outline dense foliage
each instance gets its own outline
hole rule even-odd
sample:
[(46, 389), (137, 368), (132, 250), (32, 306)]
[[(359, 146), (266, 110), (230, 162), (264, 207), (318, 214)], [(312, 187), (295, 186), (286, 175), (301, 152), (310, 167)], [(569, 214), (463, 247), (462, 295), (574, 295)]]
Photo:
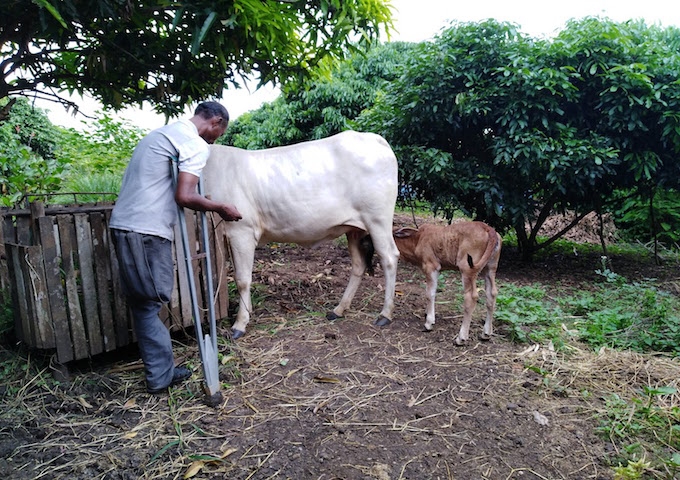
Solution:
[(402, 77), (388, 86), (382, 99), (362, 118), (361, 125), (384, 134), (393, 144), (405, 147), (400, 158), (405, 182), (449, 216), (457, 207), (502, 229), (513, 228), (526, 257), (555, 239), (539, 244), (538, 232), (549, 215), (556, 212), (575, 211), (575, 219), (592, 211), (601, 212), (615, 210), (622, 191), (645, 198), (650, 191), (677, 187), (680, 176), (680, 126), (678, 113), (680, 109), (680, 57), (675, 53), (680, 45), (680, 29), (648, 27), (642, 22), (619, 23), (589, 18), (572, 22), (553, 40), (534, 40), (525, 37), (510, 24), (489, 21), (479, 24), (460, 24), (445, 31), (432, 42), (422, 44), (409, 57)]
[(185, 104), (213, 97), (221, 97), (223, 89), (239, 87), (245, 78), (259, 78), (260, 82), (287, 83), (301, 78), (327, 58), (340, 58), (346, 52), (377, 38), (381, 30), (391, 26), (391, 10), (384, 0), (201, 0), (189, 2), (169, 2), (161, 0), (140, 0), (132, 3), (115, 0), (11, 0), (3, 3), (0, 25), (0, 99), (11, 96), (31, 94), (58, 101), (76, 109), (77, 105), (59, 95), (61, 91), (88, 93), (105, 105), (115, 108), (150, 102), (158, 112), (171, 116), (181, 113)]
[[(8, 118), (0, 124), (0, 206), (11, 206), (17, 203), (27, 194), (51, 191), (58, 188), (68, 162), (64, 159), (56, 156), (57, 144), (59, 133), (57, 128), (52, 125), (43, 110), (33, 108), (26, 99), (19, 99), (13, 105)], [(0, 100), (0, 104), (7, 103)]]
[(135, 147), (144, 135), (145, 131), (133, 125), (129, 122), (113, 119), (109, 113), (104, 113), (95, 120), (88, 122), (88, 129), (81, 131), (72, 128), (64, 130), (60, 138), (57, 155), (71, 161), (80, 171), (80, 175), (84, 172), (95, 173), (113, 173), (121, 176)]
[[(12, 107), (9, 117), (0, 124), (0, 206), (16, 206), (23, 198), (39, 198), (48, 203), (68, 203), (105, 200), (114, 200), (115, 196), (83, 195), (87, 192), (110, 192), (116, 194), (119, 190), (123, 172), (135, 147), (145, 132), (127, 122), (116, 120), (106, 113), (89, 122), (87, 131), (56, 127), (51, 123), (43, 110), (34, 107), (25, 99), (19, 97)], [(54, 195), (60, 192), (75, 192), (79, 195)]]
[(254, 111), (246, 113), (233, 122), (220, 142), (248, 149), (266, 148), (326, 137), (353, 127), (354, 121), (363, 110), (372, 106), (385, 85), (399, 77), (404, 59), (415, 45), (399, 42), (392, 42), (374, 48), (367, 52), (356, 53), (340, 64), (327, 75), (318, 77), (312, 82), (285, 89), (278, 99)]
[(648, 26), (638, 21), (618, 23), (603, 19), (587, 18), (571, 22), (553, 39), (531, 39), (521, 33), (514, 24), (493, 21), (453, 24), (432, 40), (414, 45), (384, 46), (348, 60), (328, 78), (318, 79), (312, 84), (286, 90), (280, 99), (243, 118), (227, 141), (239, 146), (260, 148), (325, 136), (347, 128), (374, 131), (388, 138), (399, 158), (404, 194), (421, 198), (451, 218), (456, 211), (489, 222), (501, 231), (513, 231), (526, 258), (555, 241), (564, 231), (546, 240), (538, 235), (546, 219), (554, 213), (570, 212), (575, 222), (590, 212), (632, 215), (631, 204), (654, 206), (643, 210), (648, 232), (671, 232), (680, 224), (680, 212), (658, 209), (664, 193), (680, 187), (680, 81), (680, 29)]

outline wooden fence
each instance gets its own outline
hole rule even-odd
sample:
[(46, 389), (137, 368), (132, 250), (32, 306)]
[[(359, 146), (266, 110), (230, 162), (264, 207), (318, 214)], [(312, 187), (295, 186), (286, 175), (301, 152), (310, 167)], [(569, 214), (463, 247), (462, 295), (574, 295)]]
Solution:
[[(64, 363), (111, 351), (135, 342), (132, 320), (120, 287), (117, 261), (108, 227), (112, 204), (103, 204), (45, 208), (38, 201), (25, 210), (0, 209), (0, 287), (11, 290), (17, 338), (31, 347), (42, 349), (55, 349), (58, 363)], [(193, 326), (192, 309), (181, 237), (176, 226), (173, 254), (175, 262), (175, 285), (171, 300), (161, 311), (161, 318), (172, 331)], [(227, 250), (222, 229), (211, 229), (211, 244), (213, 285), (216, 290), (215, 313), (218, 319), (228, 317)], [(200, 217), (188, 209), (186, 215), (190, 244), (195, 247), (192, 261), (199, 304), (204, 306), (202, 322), (207, 320), (207, 305), (203, 302), (206, 290), (204, 263), (197, 239), (200, 239)]]

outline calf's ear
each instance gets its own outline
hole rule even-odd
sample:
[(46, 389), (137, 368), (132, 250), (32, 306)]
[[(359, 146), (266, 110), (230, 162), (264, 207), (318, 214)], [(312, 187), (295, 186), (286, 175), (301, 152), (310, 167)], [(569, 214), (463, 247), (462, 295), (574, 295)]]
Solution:
[(412, 236), (418, 231), (414, 229), (409, 227), (403, 227), (397, 229), (393, 231), (393, 236), (396, 238), (408, 238)]

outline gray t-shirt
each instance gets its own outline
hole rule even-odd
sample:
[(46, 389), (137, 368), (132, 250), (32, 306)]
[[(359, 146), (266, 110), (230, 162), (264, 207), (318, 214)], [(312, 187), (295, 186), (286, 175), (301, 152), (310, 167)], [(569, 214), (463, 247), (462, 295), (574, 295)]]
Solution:
[(173, 228), (177, 218), (177, 205), (174, 199), (174, 190), (170, 168), (172, 158), (179, 158), (179, 170), (199, 176), (209, 157), (209, 145), (199, 136), (195, 125), (187, 120), (181, 120), (172, 124), (164, 126), (151, 132), (141, 140), (135, 149), (124, 174), (121, 189), (109, 222), (110, 228), (153, 235), (173, 240)]

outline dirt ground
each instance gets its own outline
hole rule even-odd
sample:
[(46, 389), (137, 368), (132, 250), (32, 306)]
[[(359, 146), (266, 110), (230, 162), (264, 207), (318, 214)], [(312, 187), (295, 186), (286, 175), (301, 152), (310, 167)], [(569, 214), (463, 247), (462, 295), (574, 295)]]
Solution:
[[(192, 332), (176, 335), (178, 359), (194, 369), (193, 379), (161, 396), (146, 395), (140, 361), (134, 348), (70, 365), (71, 381), (55, 385), (47, 368), (38, 375), (27, 373), (17, 394), (7, 395), (8, 385), (0, 388), (0, 476), (9, 479), (312, 479), (316, 480), (395, 479), (611, 479), (615, 446), (595, 433), (606, 396), (614, 389), (633, 389), (650, 382), (666, 382), (680, 371), (680, 365), (626, 352), (594, 352), (576, 346), (567, 353), (556, 353), (546, 346), (510, 343), (502, 324), (496, 323), (496, 334), (489, 343), (476, 341), (483, 319), (483, 305), (478, 305), (468, 347), (453, 346), (460, 320), (460, 282), (456, 274), (446, 275), (437, 298), (437, 323), (432, 332), (424, 332), (423, 275), (408, 265), (399, 264), (395, 320), (385, 329), (372, 326), (382, 304), (382, 271), (377, 268), (375, 277), (366, 277), (346, 317), (331, 323), (323, 316), (338, 302), (350, 273), (347, 251), (336, 241), (311, 250), (291, 245), (269, 245), (258, 249), (254, 281), (256, 304), (246, 336), (234, 343), (220, 340), (220, 378), (224, 385), (220, 405), (207, 406), (202, 390), (202, 373)], [(502, 295), (503, 284), (541, 284), (562, 288), (585, 288), (597, 279), (594, 270), (600, 267), (599, 254), (548, 256), (530, 265), (521, 263), (515, 251), (504, 249), (497, 278)], [(614, 270), (630, 279), (652, 277), (678, 285), (677, 265), (657, 267), (651, 259), (612, 259)], [(29, 352), (26, 363), (40, 365), (40, 353)], [(225, 319), (219, 330), (227, 336), (230, 323)], [(408, 225), (408, 215), (397, 220)]]

